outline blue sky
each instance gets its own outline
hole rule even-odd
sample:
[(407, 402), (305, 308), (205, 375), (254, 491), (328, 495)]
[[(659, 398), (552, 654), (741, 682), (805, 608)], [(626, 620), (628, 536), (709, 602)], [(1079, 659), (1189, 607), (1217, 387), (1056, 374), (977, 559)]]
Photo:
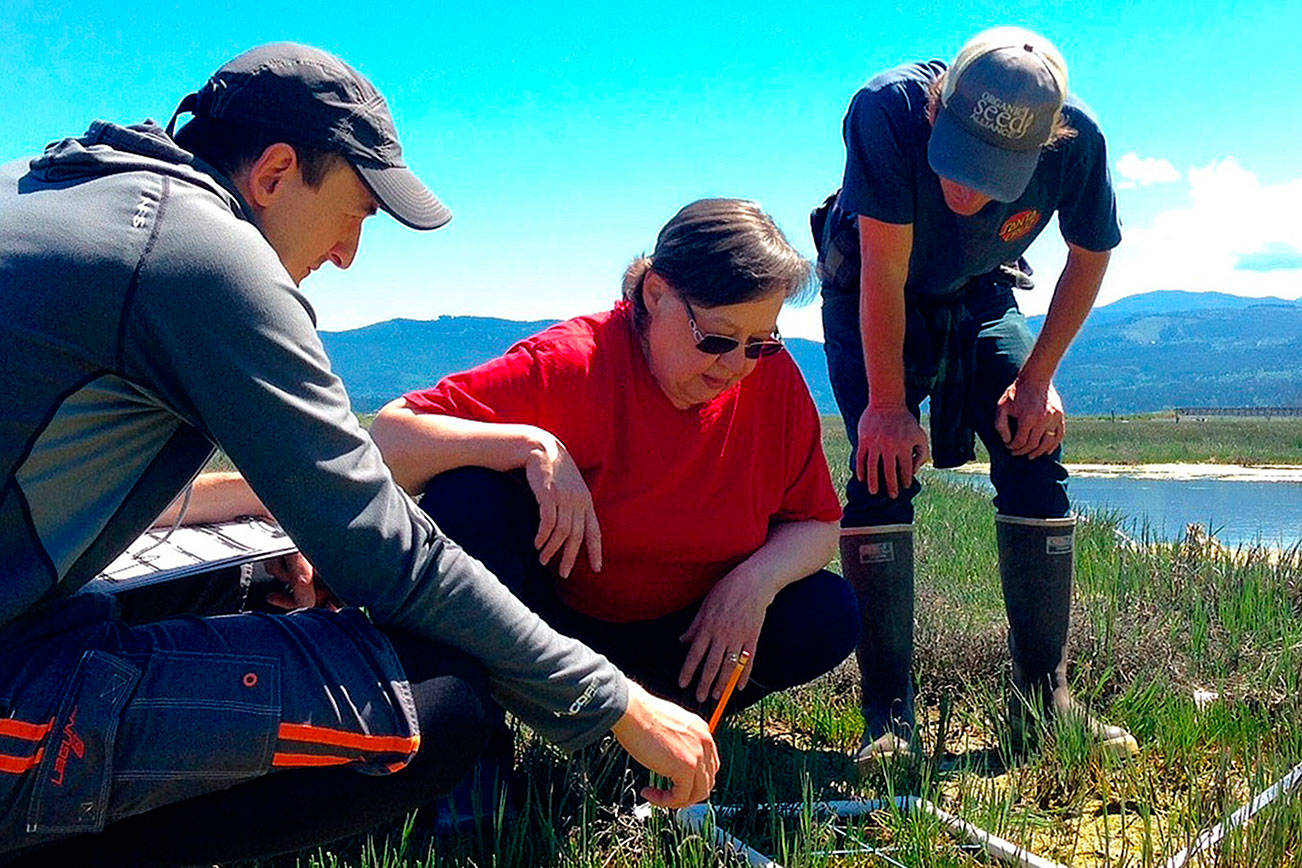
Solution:
[[(839, 124), (850, 96), (874, 72), (908, 60), (953, 56), (967, 37), (988, 26), (1015, 24), (1040, 30), (1056, 42), (1068, 60), (1072, 88), (1095, 110), (1107, 135), (1126, 233), (1103, 290), (1103, 301), (1151, 289), (1217, 290), (1250, 295), (1302, 296), (1302, 99), (1294, 83), (1302, 79), (1302, 3), (1267, 2), (1210, 4), (1030, 2), (923, 4), (730, 2), (565, 3), (281, 3), (173, 4), (4, 1), (0, 20), (1, 160), (29, 155), (51, 140), (81, 132), (92, 118), (166, 120), (177, 102), (226, 59), (257, 43), (290, 38), (335, 51), (369, 76), (390, 100), (410, 164), (455, 212), (453, 224), (435, 233), (415, 233), (382, 216), (368, 222), (359, 259), (346, 274), (324, 268), (303, 285), (326, 328), (345, 328), (396, 316), (426, 319), (449, 313), (529, 318), (563, 317), (604, 308), (615, 298), (622, 270), (680, 205), (707, 194), (758, 199), (808, 255), (807, 211), (838, 184), (843, 159)], [(1031, 251), (1042, 286), (1022, 299), (1029, 313), (1045, 309), (1064, 249), (1052, 230)], [(784, 314), (784, 332), (818, 337), (816, 305)]]

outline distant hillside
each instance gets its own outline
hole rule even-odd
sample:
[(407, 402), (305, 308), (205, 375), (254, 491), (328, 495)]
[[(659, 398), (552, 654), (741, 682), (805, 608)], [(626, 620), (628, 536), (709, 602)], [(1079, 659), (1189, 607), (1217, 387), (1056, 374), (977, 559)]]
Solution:
[[(1126, 298), (1095, 310), (1066, 358), (1056, 381), (1072, 413), (1147, 412), (1183, 405), (1216, 406), (1302, 406), (1302, 303), (1277, 299), (1250, 299), (1218, 293), (1156, 292)], [(482, 317), (444, 317), (431, 321), (396, 319), (345, 332), (321, 332), (324, 345), (359, 411), (373, 411), (403, 392), (435, 383), (443, 375), (481, 363), (506, 350), (512, 344), (555, 321), (524, 322)], [(821, 342), (790, 338), (787, 344), (805, 376), (821, 412), (835, 413)], [(1040, 328), (1042, 316), (1031, 319), (1033, 329)]]
[(444, 317), (431, 321), (395, 319), (344, 332), (321, 332), (321, 338), (334, 368), (347, 386), (355, 411), (371, 413), (402, 393), (433, 384), (444, 375), (472, 367), (499, 355), (519, 340), (545, 328), (556, 321), (516, 321), (493, 318), (464, 316)]
[[(1123, 299), (1094, 311), (1069, 351), (1056, 380), (1070, 410), (1075, 413), (1148, 412), (1184, 405), (1207, 406), (1302, 406), (1302, 302), (1277, 299), (1252, 299), (1216, 293), (1155, 292)], [(1044, 318), (1036, 316), (1030, 323), (1037, 331)]]

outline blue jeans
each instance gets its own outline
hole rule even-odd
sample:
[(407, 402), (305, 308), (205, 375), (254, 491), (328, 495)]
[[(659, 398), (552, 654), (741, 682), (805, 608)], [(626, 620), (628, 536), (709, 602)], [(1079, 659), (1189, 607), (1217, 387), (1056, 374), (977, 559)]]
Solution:
[(382, 775), (404, 766), (417, 752), (419, 725), (411, 688), (391, 642), (357, 610), (310, 610), (287, 615), (248, 614), (209, 618), (182, 617), (133, 626), (117, 619), (113, 600), (103, 594), (82, 594), (50, 605), (0, 629), (0, 853), (101, 830), (107, 824), (253, 780), (275, 770), (342, 766)]
[[(1011, 454), (994, 427), (997, 401), (1016, 377), (1035, 342), (1009, 288), (989, 286), (978, 279), (970, 282), (962, 303), (972, 331), (962, 336), (963, 350), (969, 353), (961, 406), (953, 408), (962, 418), (931, 420), (934, 432), (938, 424), (966, 426), (980, 437), (991, 457), (991, 480), (997, 492), (993, 503), (1000, 514), (1030, 518), (1058, 518), (1070, 513), (1066, 488), (1067, 472), (1061, 461), (1061, 449), (1033, 460)], [(857, 442), (857, 426), (869, 397), (859, 322), (858, 295), (824, 295), (822, 311), (826, 354), (831, 383), (851, 446), (851, 477), (847, 485), (843, 527), (866, 527), (913, 522), (912, 500), (922, 488), (917, 480), (892, 499), (881, 485), (876, 496), (853, 473)], [(943, 386), (946, 364), (928, 364), (923, 358), (935, 348), (905, 341), (906, 403), (914, 418), (919, 418), (921, 402)]]

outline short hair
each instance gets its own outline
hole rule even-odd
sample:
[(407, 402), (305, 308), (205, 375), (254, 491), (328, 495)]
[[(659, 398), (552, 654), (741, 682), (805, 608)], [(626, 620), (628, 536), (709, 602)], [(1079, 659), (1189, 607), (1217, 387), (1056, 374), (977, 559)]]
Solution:
[[(1066, 119), (1063, 113), (1060, 109), (1055, 115), (1049, 138), (1041, 147), (1050, 148), (1061, 142), (1076, 137), (1077, 131)], [(941, 106), (942, 94), (948, 71), (946, 70), (928, 87), (927, 115), (929, 123), (934, 124)]]
[(749, 302), (778, 291), (787, 299), (800, 295), (811, 286), (812, 268), (808, 260), (793, 248), (775, 222), (754, 202), (740, 199), (716, 198), (698, 200), (684, 207), (661, 229), (653, 253), (636, 258), (624, 273), (623, 295), (632, 305), (635, 326), (642, 331), (648, 322), (643, 290), (647, 274), (653, 270), (690, 302), (709, 307)]
[(254, 127), (197, 115), (175, 134), (174, 139), (179, 146), (195, 155), (228, 177), (234, 176), (254, 163), (272, 144), (283, 143), (293, 147), (304, 182), (313, 189), (318, 189), (332, 168), (345, 159), (338, 153), (286, 139), (281, 135)]

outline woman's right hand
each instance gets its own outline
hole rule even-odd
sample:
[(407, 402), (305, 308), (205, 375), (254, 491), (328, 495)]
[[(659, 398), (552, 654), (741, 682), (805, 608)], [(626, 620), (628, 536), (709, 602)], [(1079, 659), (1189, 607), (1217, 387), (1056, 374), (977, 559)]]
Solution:
[(535, 436), (524, 465), (527, 481), (539, 504), (539, 529), (534, 541), (541, 563), (546, 564), (561, 552), (558, 572), (561, 577), (568, 577), (577, 559), (580, 547), (586, 544), (589, 563), (594, 572), (600, 572), (602, 566), (601, 533), (590, 492), (575, 462), (558, 438), (542, 429), (535, 429)]

